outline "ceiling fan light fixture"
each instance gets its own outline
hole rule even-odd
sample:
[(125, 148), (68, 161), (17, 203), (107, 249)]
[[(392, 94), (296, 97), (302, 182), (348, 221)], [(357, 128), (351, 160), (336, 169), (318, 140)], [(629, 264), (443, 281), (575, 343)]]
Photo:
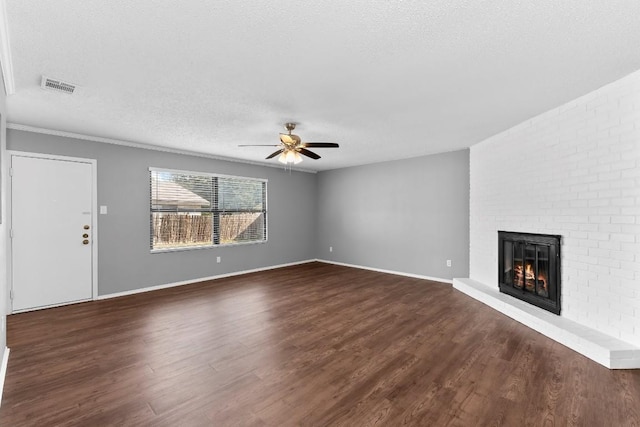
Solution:
[(286, 163), (292, 163), (296, 164), (302, 161), (301, 157), (296, 151), (292, 150), (288, 150), (285, 157)]
[(286, 162), (289, 163), (294, 163), (295, 159), (295, 156), (293, 151), (289, 150), (286, 154)]
[(287, 150), (282, 152), (278, 158), (278, 161), (286, 165), (287, 164), (297, 164), (303, 161), (302, 157), (297, 151), (293, 150)]

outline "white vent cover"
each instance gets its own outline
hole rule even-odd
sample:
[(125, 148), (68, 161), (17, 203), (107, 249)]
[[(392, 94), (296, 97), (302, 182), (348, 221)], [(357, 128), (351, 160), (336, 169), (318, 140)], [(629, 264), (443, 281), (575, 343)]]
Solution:
[(59, 80), (46, 77), (42, 75), (41, 88), (58, 92), (69, 94), (73, 94), (77, 89), (77, 85), (76, 85)]

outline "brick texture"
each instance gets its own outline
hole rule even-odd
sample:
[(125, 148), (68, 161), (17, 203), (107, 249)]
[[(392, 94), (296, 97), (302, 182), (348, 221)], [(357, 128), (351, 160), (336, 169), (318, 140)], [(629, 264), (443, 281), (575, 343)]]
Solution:
[(571, 102), (533, 118), (471, 147), (470, 155), (470, 278), (491, 287), (497, 287), (498, 264), (497, 249), (498, 230), (562, 235), (562, 316), (640, 347), (640, 70)]

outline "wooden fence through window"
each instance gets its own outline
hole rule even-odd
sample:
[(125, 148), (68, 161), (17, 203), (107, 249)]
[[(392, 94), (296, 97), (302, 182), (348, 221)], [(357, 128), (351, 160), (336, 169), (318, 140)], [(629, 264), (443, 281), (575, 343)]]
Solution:
[[(212, 215), (208, 214), (202, 215), (180, 214), (164, 214), (158, 213), (153, 215), (153, 248), (212, 244)], [(235, 213), (220, 215), (220, 243), (227, 243), (238, 241), (250, 241), (262, 237), (264, 228), (261, 213)]]

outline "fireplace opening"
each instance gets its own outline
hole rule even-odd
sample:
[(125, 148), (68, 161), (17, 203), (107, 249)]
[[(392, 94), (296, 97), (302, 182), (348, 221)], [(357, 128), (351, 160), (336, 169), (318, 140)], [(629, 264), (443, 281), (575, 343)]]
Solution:
[(500, 291), (556, 314), (560, 314), (560, 242), (561, 236), (499, 231), (499, 285)]

